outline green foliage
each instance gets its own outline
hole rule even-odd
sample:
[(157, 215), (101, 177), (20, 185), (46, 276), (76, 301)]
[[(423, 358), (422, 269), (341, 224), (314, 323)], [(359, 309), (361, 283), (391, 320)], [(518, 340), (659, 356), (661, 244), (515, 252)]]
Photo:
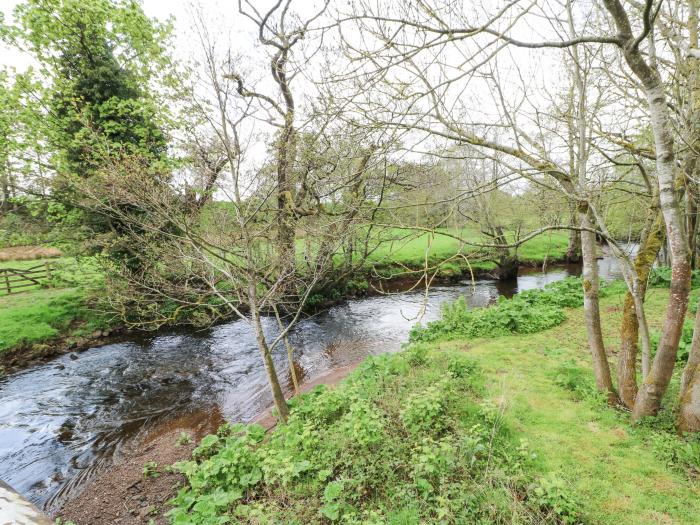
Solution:
[(346, 292), (350, 295), (362, 295), (366, 294), (369, 288), (369, 283), (365, 280), (359, 279), (349, 280), (346, 286)]
[(412, 395), (406, 400), (405, 407), (400, 414), (401, 421), (409, 433), (416, 435), (424, 434), (437, 436), (443, 433), (447, 428), (447, 407), (449, 399), (447, 393), (450, 381), (444, 381), (435, 385), (431, 385), (422, 392)]
[(20, 294), (0, 297), (0, 353), (26, 345), (48, 342), (53, 338), (63, 335), (87, 335), (98, 329), (106, 329), (109, 324), (107, 319), (89, 307), (85, 293), (79, 289), (66, 289), (64, 290), (42, 290)]
[(570, 392), (573, 398), (578, 401), (585, 401), (596, 407), (607, 406), (607, 398), (605, 394), (597, 390), (590, 369), (582, 367), (580, 364), (573, 360), (562, 362), (559, 366), (555, 368), (552, 375), (555, 384), (561, 388)]
[(156, 478), (160, 476), (160, 472), (158, 470), (158, 465), (155, 461), (150, 461), (145, 464), (142, 470), (143, 478)]
[[(454, 302), (443, 305), (441, 319), (428, 323), (425, 327), (417, 325), (411, 330), (410, 337), (411, 342), (427, 342), (439, 340), (461, 339), (470, 339), (486, 337), (495, 337), (512, 334), (526, 334), (539, 332), (556, 326), (565, 320), (566, 315), (563, 309), (577, 307), (583, 305), (583, 292), (580, 279), (572, 277), (546, 285), (544, 289), (526, 290), (509, 299), (501, 297), (495, 306), (479, 309), (470, 309), (463, 297)], [(621, 292), (625, 288), (617, 283), (603, 284), (599, 295), (604, 296)]]
[(671, 468), (679, 470), (688, 474), (695, 479), (700, 473), (700, 436), (696, 434), (691, 434), (684, 436), (679, 436), (672, 432), (665, 432), (654, 432), (650, 434), (649, 440), (656, 456), (666, 463)]
[[(661, 266), (659, 267), (654, 267), (650, 272), (648, 280), (648, 285), (652, 287), (663, 288), (670, 288), (672, 273), (671, 268), (667, 266)], [(693, 270), (691, 276), (691, 287), (696, 288), (700, 287), (700, 270)]]
[[(683, 325), (681, 335), (678, 346), (678, 350), (676, 356), (676, 360), (681, 363), (687, 362), (691, 350), (694, 327), (694, 323), (691, 319), (686, 319)], [(652, 349), (652, 354), (655, 354), (657, 348), (660, 341), (661, 332), (657, 330), (651, 330), (650, 337)]]
[(185, 432), (181, 432), (176, 442), (176, 445), (179, 446), (189, 445), (192, 441), (192, 437), (189, 433)]
[(571, 495), (570, 491), (562, 479), (552, 475), (538, 479), (529, 489), (528, 497), (533, 503), (538, 504), (543, 512), (550, 514), (556, 517), (559, 523), (563, 524), (574, 525), (580, 523), (580, 515), (579, 510), (580, 506)]
[(133, 251), (119, 238), (129, 230), (122, 222), (84, 208), (84, 193), (76, 187), (90, 183), (98, 192), (100, 183), (96, 176), (107, 166), (137, 158), (147, 177), (166, 177), (168, 172), (167, 131), (171, 123), (168, 104), (164, 100), (168, 65), (172, 67), (166, 52), (172, 24), (159, 22), (146, 16), (140, 2), (129, 0), (25, 0), (14, 11), (16, 25), (7, 29), (7, 40), (32, 54), (38, 63), (40, 75), (28, 91), (40, 107), (27, 136), (35, 137), (41, 148), (36, 157), (48, 158), (55, 173), (51, 180), (50, 195), (57, 202), (50, 202), (45, 212), (47, 221), (62, 231), (81, 230), (82, 236), (93, 253), (108, 253), (116, 259), (133, 259)]
[(115, 154), (134, 153), (158, 159), (165, 153), (166, 141), (158, 123), (157, 111), (148, 89), (150, 79), (165, 65), (165, 43), (171, 27), (167, 24), (161, 25), (146, 17), (139, 3), (127, 0), (94, 0), (87, 3), (74, 0), (30, 0), (17, 6), (15, 14), (18, 24), (12, 30), (12, 38), (31, 51), (52, 81), (41, 97), (51, 110), (45, 122), (45, 135), (59, 156), (57, 160), (60, 172), (87, 176), (104, 163), (105, 159)]
[(407, 352), (370, 358), (334, 390), (320, 385), (300, 399), (293, 399), (288, 424), (279, 426), (268, 435), (258, 426), (232, 425), (203, 440), (193, 454), (193, 459), (175, 466), (189, 481), (172, 502), (171, 521), (175, 524), (262, 523), (422, 524), (455, 523), (511, 523), (513, 518), (522, 523), (563, 523), (547, 502), (523, 500), (516, 487), (527, 488), (524, 470), (532, 459), (524, 445), (516, 443), (500, 417), (500, 411), (477, 397), (482, 379), (474, 363), (463, 354), (455, 351), (430, 352), (424, 347), (411, 347)]

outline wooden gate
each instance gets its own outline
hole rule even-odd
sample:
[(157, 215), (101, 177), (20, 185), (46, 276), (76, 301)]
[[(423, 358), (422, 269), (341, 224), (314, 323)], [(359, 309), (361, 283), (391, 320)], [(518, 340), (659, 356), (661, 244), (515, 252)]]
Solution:
[(50, 263), (43, 263), (26, 269), (0, 268), (0, 293), (11, 294), (26, 288), (31, 287), (50, 285), (52, 277), (52, 269)]

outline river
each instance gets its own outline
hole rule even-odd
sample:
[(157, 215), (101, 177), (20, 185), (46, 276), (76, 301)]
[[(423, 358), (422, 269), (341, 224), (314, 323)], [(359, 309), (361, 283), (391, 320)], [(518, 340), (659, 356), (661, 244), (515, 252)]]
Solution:
[[(131, 440), (173, 419), (208, 408), (213, 418), (247, 422), (253, 419), (271, 404), (266, 378), (252, 333), (244, 322), (235, 321), (201, 331), (177, 332), (135, 337), (131, 341), (107, 345), (63, 356), (0, 380), (0, 478), (45, 510), (54, 510), (87, 480), (110, 463)], [(300, 376), (308, 380), (338, 367), (354, 363), (368, 355), (398, 350), (423, 309), (422, 322), (438, 318), (441, 304), (464, 296), (473, 307), (487, 306), (501, 295), (509, 296), (521, 290), (541, 287), (547, 283), (580, 273), (580, 266), (553, 266), (547, 273), (522, 268), (518, 279), (506, 283), (480, 279), (473, 287), (469, 282), (431, 288), (426, 304), (422, 290), (350, 300), (298, 323), (291, 335)], [(617, 265), (609, 256), (598, 261), (602, 278), (618, 278)], [(290, 388), (284, 349), (281, 344), (274, 355), (281, 377)], [(269, 321), (266, 327), (271, 335), (276, 331), (275, 323)]]

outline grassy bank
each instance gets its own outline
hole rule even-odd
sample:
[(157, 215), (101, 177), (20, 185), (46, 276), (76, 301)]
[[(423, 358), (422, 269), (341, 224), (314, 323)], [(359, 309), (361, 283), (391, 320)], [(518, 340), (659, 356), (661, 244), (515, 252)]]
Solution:
[(25, 269), (47, 262), (51, 264), (53, 269), (51, 281), (18, 293), (0, 295), (0, 354), (4, 360), (13, 359), (12, 352), (29, 350), (27, 357), (38, 355), (50, 349), (46, 345), (74, 343), (108, 327), (105, 318), (90, 307), (88, 297), (90, 290), (100, 286), (100, 276), (94, 262), (90, 260), (81, 260), (65, 257), (58, 259), (22, 261), (0, 261), (0, 267), (5, 268)]
[[(588, 523), (607, 524), (696, 523), (700, 510), (700, 487), (695, 476), (700, 466), (700, 441), (695, 437), (688, 440), (678, 438), (673, 430), (673, 413), (676, 389), (671, 389), (660, 417), (639, 426), (630, 423), (628, 414), (608, 408), (594, 390), (581, 309), (568, 311), (568, 319), (557, 328), (526, 336), (512, 336), (469, 343), (465, 342), (437, 343), (436, 348), (462, 349), (475, 359), (492, 380), (488, 384), (488, 396), (506, 405), (505, 420), (538, 451), (539, 470), (557, 473), (577, 500)], [(602, 302), (605, 335), (609, 350), (614, 354), (619, 346), (619, 323), (622, 306), (622, 295), (604, 298)], [(660, 329), (668, 292), (655, 288), (648, 293), (647, 312), (653, 329)]]
[[(0, 288), (0, 355), (16, 350), (46, 350), (45, 345), (63, 345), (67, 342), (105, 328), (105, 320), (88, 306), (88, 290), (99, 290), (101, 283), (100, 271), (94, 259), (64, 257), (55, 259), (0, 261), (0, 268), (26, 269), (48, 262), (54, 267), (52, 281), (46, 285), (27, 288), (20, 292), (7, 296)], [(450, 262), (440, 268), (441, 275), (454, 276), (467, 273), (469, 268), (477, 272), (493, 269), (493, 263), (478, 260), (474, 254), (475, 250), (444, 234), (420, 234), (407, 230), (394, 229), (383, 233), (382, 242), (367, 263), (367, 274), (399, 277), (405, 274), (406, 269), (419, 269), (424, 266), (426, 254), (431, 265), (453, 258)], [(567, 233), (554, 232), (528, 241), (519, 250), (519, 256), (526, 265), (562, 259), (567, 246)], [(365, 293), (369, 286), (359, 276), (348, 288), (347, 294)], [(331, 289), (329, 298), (322, 294), (311, 298), (319, 304), (342, 298), (344, 292)], [(480, 234), (473, 230), (465, 230), (459, 233), (474, 242), (480, 241)], [(454, 258), (457, 254), (466, 254), (470, 260)]]
[[(415, 343), (401, 354), (370, 359), (336, 390), (320, 388), (295, 404), (290, 424), (266, 436), (255, 428), (227, 428), (202, 442), (194, 460), (180, 466), (192, 483), (175, 499), (174, 523), (291, 523), (436, 523), (576, 523), (605, 524), (696, 523), (700, 510), (700, 487), (695, 476), (700, 468), (700, 442), (696, 437), (680, 438), (673, 431), (673, 388), (658, 419), (632, 426), (627, 413), (608, 408), (593, 387), (581, 309), (564, 307), (565, 319), (552, 328), (539, 332), (477, 339), (465, 335)], [(617, 349), (623, 294), (610, 293), (602, 299), (605, 338), (613, 357)], [(653, 329), (659, 330), (668, 291), (654, 288), (647, 299), (648, 315)]]
[[(367, 262), (368, 267), (381, 274), (396, 273), (406, 268), (413, 269), (422, 269), (427, 259), (429, 265), (435, 265), (450, 260), (443, 268), (447, 271), (467, 272), (470, 268), (477, 272), (489, 271), (495, 267), (494, 263), (483, 259), (483, 255), (478, 248), (461, 242), (450, 235), (438, 232), (434, 234), (420, 233), (407, 229), (396, 228), (382, 232), (381, 236), (382, 242), (372, 253)], [(564, 259), (568, 245), (568, 233), (554, 231), (536, 237), (524, 243), (517, 251), (517, 255), (522, 264), (529, 265), (540, 264), (545, 261), (560, 261)], [(448, 231), (471, 243), (486, 243), (491, 242), (475, 229), (466, 228), (460, 231)], [(454, 257), (462, 254), (466, 257)]]

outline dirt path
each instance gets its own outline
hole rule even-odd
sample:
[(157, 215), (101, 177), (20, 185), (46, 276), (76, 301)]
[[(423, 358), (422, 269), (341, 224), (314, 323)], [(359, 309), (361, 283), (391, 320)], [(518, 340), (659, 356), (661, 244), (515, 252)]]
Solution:
[[(196, 413), (187, 414), (168, 422), (150, 432), (124, 452), (114, 465), (87, 485), (76, 497), (67, 501), (54, 517), (72, 521), (77, 525), (137, 525), (148, 524), (150, 520), (157, 525), (164, 525), (169, 522), (163, 515), (168, 509), (167, 501), (175, 495), (178, 487), (185, 483), (182, 475), (166, 471), (166, 467), (189, 458), (193, 449), (201, 438), (215, 431), (225, 421), (216, 406)], [(338, 383), (358, 366), (354, 364), (329, 372), (302, 385), (301, 392), (306, 392), (320, 384), (333, 385)], [(278, 423), (270, 408), (257, 417), (255, 422), (270, 430)], [(144, 476), (144, 466), (148, 463), (156, 463), (157, 476)], [(188, 443), (182, 443), (181, 437), (185, 432), (194, 438)]]

